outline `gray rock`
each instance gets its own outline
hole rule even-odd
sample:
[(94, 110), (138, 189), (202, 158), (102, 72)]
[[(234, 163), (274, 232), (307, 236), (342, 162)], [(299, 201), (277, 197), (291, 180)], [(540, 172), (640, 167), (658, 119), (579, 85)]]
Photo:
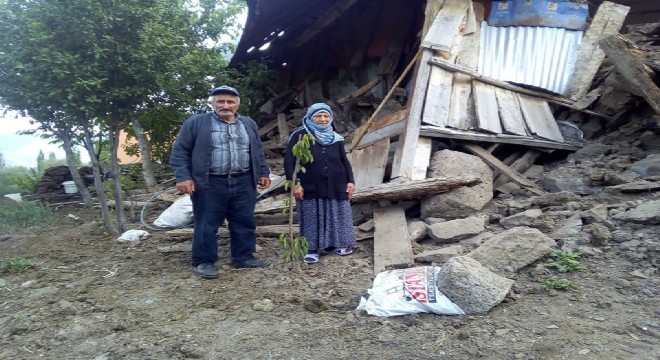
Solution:
[(433, 154), (429, 167), (428, 177), (438, 177), (475, 176), (481, 179), (481, 183), (470, 187), (461, 187), (423, 199), (421, 203), (422, 218), (433, 217), (441, 217), (451, 219), (466, 217), (481, 209), (492, 199), (493, 193), (492, 183), (493, 179), (493, 173), (490, 167), (480, 158), (476, 156), (460, 152), (448, 150), (442, 150)]
[(467, 314), (483, 314), (487, 312), (502, 301), (510, 290), (514, 281), (498, 275), (490, 271), (472, 258), (464, 256), (458, 256), (450, 259), (443, 265), (438, 275), (437, 287), (444, 294)]
[(408, 225), (408, 235), (409, 233), (408, 239), (411, 243), (414, 242), (418, 242), (423, 239), (428, 235), (428, 227), (426, 223), (422, 221), (409, 221), (407, 227)]
[(608, 244), (612, 236), (608, 228), (603, 225), (599, 224), (589, 224), (584, 227), (584, 231), (590, 235), (590, 243), (595, 246), (604, 246)]
[(562, 169), (548, 173), (541, 179), (541, 183), (544, 189), (552, 193), (561, 192), (569, 192), (581, 195), (592, 195), (600, 192), (604, 189), (599, 186), (592, 186), (589, 180), (589, 178), (578, 169), (574, 168), (562, 168)]
[(483, 266), (496, 273), (506, 276), (521, 269), (548, 254), (555, 248), (556, 244), (554, 240), (542, 233), (537, 229), (526, 227), (517, 227), (497, 234), (486, 241), (479, 247), (466, 255), (480, 262)]
[(530, 209), (523, 212), (501, 219), (500, 223), (504, 228), (509, 229), (519, 226), (529, 226), (529, 224), (542, 215), (542, 210), (538, 209)]
[(446, 262), (451, 258), (460, 255), (462, 252), (462, 246), (457, 244), (446, 246), (439, 249), (425, 251), (414, 256), (414, 260), (417, 262), (433, 263), (438, 264), (442, 264)]
[(564, 221), (560, 227), (550, 234), (550, 237), (557, 239), (564, 237), (576, 235), (581, 232), (583, 223), (582, 218), (580, 214), (574, 214)]
[(660, 176), (660, 154), (652, 154), (630, 166), (630, 170), (640, 175), (640, 177), (645, 178), (655, 176)]
[(452, 220), (428, 226), (428, 233), (431, 238), (442, 243), (448, 243), (458, 241), (478, 234), (484, 230), (485, 224), (485, 218), (473, 216), (468, 218)]
[(541, 207), (552, 206), (559, 206), (569, 202), (578, 201), (582, 198), (580, 196), (572, 192), (562, 191), (563, 192), (549, 193), (545, 194), (534, 197), (531, 201), (531, 205), (537, 205)]
[(625, 212), (619, 213), (611, 217), (615, 220), (638, 223), (649, 224), (660, 224), (660, 200), (655, 200), (653, 201), (645, 202)]

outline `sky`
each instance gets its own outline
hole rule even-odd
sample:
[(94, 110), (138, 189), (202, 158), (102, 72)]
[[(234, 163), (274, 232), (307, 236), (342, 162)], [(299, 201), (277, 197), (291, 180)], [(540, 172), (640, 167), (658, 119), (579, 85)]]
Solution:
[[(50, 152), (55, 153), (57, 159), (65, 159), (65, 154), (60, 146), (52, 144), (36, 135), (18, 135), (17, 131), (33, 129), (35, 127), (29, 123), (29, 118), (20, 116), (13, 112), (9, 112), (6, 114), (0, 113), (0, 151), (4, 156), (6, 166), (22, 166), (36, 168), (39, 151), (42, 150), (47, 159)], [(88, 161), (85, 150), (81, 148), (75, 149), (80, 151), (83, 163)]]

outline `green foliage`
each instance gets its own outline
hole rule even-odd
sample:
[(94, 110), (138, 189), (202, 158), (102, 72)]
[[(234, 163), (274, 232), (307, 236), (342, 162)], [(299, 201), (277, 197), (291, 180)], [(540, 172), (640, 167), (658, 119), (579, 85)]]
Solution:
[[(293, 236), (293, 220), (292, 211), (294, 196), (294, 189), (291, 185), (291, 181), (287, 180), (284, 184), (285, 189), (289, 191), (289, 197), (284, 200), (285, 207), (283, 213), (289, 213), (289, 234), (281, 233), (279, 237), (279, 242), (283, 249), (283, 258), (285, 262), (303, 259), (308, 250), (308, 242), (306, 238), (301, 236)], [(300, 185), (300, 181), (297, 177), (298, 172), (305, 172), (303, 165), (313, 161), (313, 157), (310, 148), (316, 142), (312, 134), (305, 134), (299, 138), (292, 148), (292, 152), (296, 159), (296, 164), (293, 179), (296, 185)]]
[(32, 194), (36, 193), (37, 186), (42, 177), (43, 172), (39, 173), (36, 169), (32, 168), (28, 168), (25, 172), (18, 173), (13, 177), (12, 182), (21, 193), (27, 193)]
[(30, 168), (19, 166), (12, 166), (8, 167), (0, 168), (0, 195), (4, 195), (14, 193), (34, 193), (40, 177), (34, 168)]
[[(21, 273), (26, 271), (31, 268), (33, 268), (37, 265), (32, 260), (21, 258), (12, 258), (8, 259), (0, 259), (0, 273)], [(1, 286), (5, 285), (0, 285)]]
[(0, 231), (18, 227), (26, 227), (47, 224), (58, 222), (65, 220), (53, 213), (47, 205), (39, 202), (16, 202), (18, 203), (0, 204)]
[(283, 260), (286, 262), (303, 259), (308, 250), (308, 243), (305, 237), (291, 237), (285, 233), (281, 233), (279, 236), (279, 242), (281, 246), (284, 250), (283, 255)]
[(578, 292), (579, 290), (575, 282), (564, 279), (562, 279), (555, 277), (545, 280), (542, 284), (543, 289), (548, 290), (554, 289), (557, 290), (565, 290), (569, 291)]
[(549, 263), (548, 264), (549, 267), (554, 267), (561, 273), (576, 271), (581, 269), (584, 267), (578, 261), (582, 254), (578, 252), (573, 252), (573, 253), (562, 251), (554, 251), (549, 255), (556, 260)]

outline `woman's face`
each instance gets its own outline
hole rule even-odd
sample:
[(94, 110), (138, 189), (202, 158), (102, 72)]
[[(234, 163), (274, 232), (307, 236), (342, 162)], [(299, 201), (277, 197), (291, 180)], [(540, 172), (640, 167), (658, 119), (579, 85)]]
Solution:
[(315, 124), (323, 126), (327, 126), (331, 121), (332, 119), (329, 113), (321, 111), (317, 113), (312, 116), (312, 120)]

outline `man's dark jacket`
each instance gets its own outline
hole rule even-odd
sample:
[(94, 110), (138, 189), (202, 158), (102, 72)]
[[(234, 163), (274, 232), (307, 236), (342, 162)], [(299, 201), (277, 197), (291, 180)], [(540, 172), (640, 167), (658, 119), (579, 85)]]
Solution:
[[(210, 112), (202, 114), (196, 114), (184, 121), (174, 143), (170, 159), (170, 163), (175, 172), (176, 182), (193, 179), (196, 189), (206, 189), (209, 185), (209, 174), (211, 165), (212, 143), (211, 137), (212, 127), (212, 121), (216, 121)], [(250, 144), (250, 156), (254, 185), (257, 187), (259, 177), (269, 177), (270, 170), (265, 158), (263, 147), (258, 132), (258, 126), (254, 120), (246, 116), (238, 116), (237, 120), (243, 124), (249, 136)]]

